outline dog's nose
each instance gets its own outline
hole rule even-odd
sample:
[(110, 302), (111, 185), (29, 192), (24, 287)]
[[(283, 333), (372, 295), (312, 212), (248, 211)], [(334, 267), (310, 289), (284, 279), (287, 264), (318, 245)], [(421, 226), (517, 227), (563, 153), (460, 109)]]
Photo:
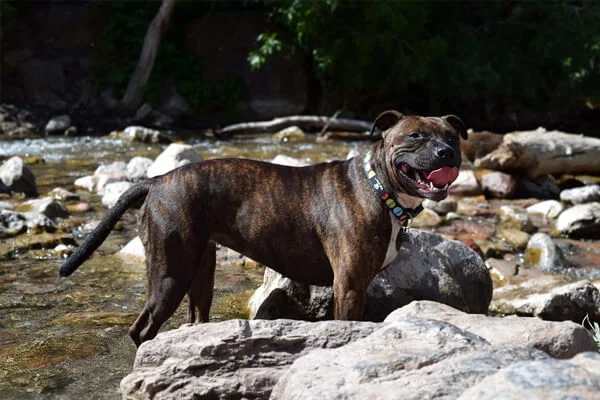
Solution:
[(442, 160), (447, 160), (452, 158), (453, 154), (453, 150), (449, 148), (443, 147), (436, 149), (436, 156)]

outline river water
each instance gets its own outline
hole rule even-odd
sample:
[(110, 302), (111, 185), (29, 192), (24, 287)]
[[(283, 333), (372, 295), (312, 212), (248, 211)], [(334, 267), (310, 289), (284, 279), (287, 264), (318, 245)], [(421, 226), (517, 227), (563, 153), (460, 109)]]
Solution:
[[(0, 259), (0, 399), (119, 399), (118, 382), (131, 370), (135, 355), (135, 346), (127, 334), (127, 329), (142, 308), (146, 293), (145, 270), (140, 263), (119, 258), (113, 254), (135, 236), (136, 213), (130, 210), (123, 218), (120, 229), (113, 232), (92, 258), (69, 278), (58, 278), (58, 269), (62, 262), (61, 256), (51, 250), (56, 244), (40, 245), (41, 249), (14, 251)], [(83, 137), (79, 138), (53, 138), (0, 142), (0, 162), (13, 155), (21, 156), (29, 162), (42, 197), (57, 186), (73, 191), (73, 182), (79, 177), (91, 174), (101, 164), (119, 160), (126, 162), (134, 156), (147, 156), (154, 159), (166, 146), (135, 143), (105, 138)], [(370, 144), (366, 142), (335, 142), (317, 143), (312, 135), (303, 140), (283, 142), (270, 136), (259, 136), (223, 142), (211, 139), (195, 139), (188, 142), (196, 146), (204, 158), (239, 157), (270, 159), (281, 153), (311, 163), (343, 158), (352, 150), (364, 151)], [(217, 266), (214, 301), (210, 319), (244, 318), (246, 314), (245, 306), (250, 293), (261, 284), (263, 271), (260, 267), (249, 268), (239, 263), (224, 261)], [(86, 221), (98, 220), (104, 212), (98, 195), (79, 192), (83, 200), (93, 205), (94, 209), (74, 217)], [(185, 322), (186, 303), (173, 316), (162, 329), (172, 329)], [(78, 242), (84, 234), (76, 227), (73, 232)], [(14, 244), (4, 239), (4, 245)]]

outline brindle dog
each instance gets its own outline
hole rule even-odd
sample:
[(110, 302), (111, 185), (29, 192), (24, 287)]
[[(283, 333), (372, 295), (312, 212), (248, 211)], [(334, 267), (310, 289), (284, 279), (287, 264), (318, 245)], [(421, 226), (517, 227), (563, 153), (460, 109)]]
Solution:
[(376, 119), (372, 130), (382, 131), (382, 139), (376, 142), (368, 156), (302, 167), (291, 167), (244, 159), (218, 159), (187, 165), (165, 174), (136, 184), (124, 193), (95, 229), (65, 262), (60, 271), (61, 276), (69, 276), (100, 246), (124, 212), (130, 207), (143, 201), (140, 218), (140, 233), (147, 255), (148, 292), (145, 307), (128, 332), (136, 345), (155, 337), (160, 327), (175, 311), (187, 292), (189, 299), (188, 322), (207, 322), (212, 301), (215, 264), (215, 242), (235, 250), (297, 281), (315, 285), (333, 285), (335, 319), (361, 320), (365, 305), (367, 288), (376, 273), (392, 261), (397, 252), (397, 237), (406, 216), (412, 217), (410, 210), (419, 206), (423, 198), (441, 200), (447, 196), (447, 187), (456, 177), (461, 163), (460, 136), (466, 138), (467, 133), (461, 120), (457, 116), (431, 117), (406, 116), (394, 111), (386, 111)]

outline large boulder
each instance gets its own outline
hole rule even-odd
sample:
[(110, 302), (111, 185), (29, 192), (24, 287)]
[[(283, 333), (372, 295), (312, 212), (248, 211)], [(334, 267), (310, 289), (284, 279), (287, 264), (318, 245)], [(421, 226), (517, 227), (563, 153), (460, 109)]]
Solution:
[[(161, 333), (138, 349), (132, 373), (121, 380), (121, 392), (124, 399), (154, 398), (166, 399), (195, 398), (299, 399), (316, 398), (362, 399), (366, 398), (391, 399), (456, 398), (488, 377), (524, 362), (541, 362), (546, 367), (553, 367), (554, 375), (529, 376), (527, 381), (534, 387), (545, 385), (552, 387), (564, 381), (563, 371), (570, 374), (573, 360), (557, 363), (545, 351), (563, 357), (589, 349), (591, 340), (585, 329), (572, 324), (539, 321), (532, 318), (491, 318), (479, 315), (467, 315), (443, 305), (421, 302), (411, 305), (410, 310), (393, 312), (383, 323), (347, 321), (323, 321), (314, 323), (289, 320), (233, 320), (182, 327)], [(575, 385), (564, 385), (560, 390), (575, 394), (580, 390), (593, 391), (600, 382), (598, 357), (581, 352), (576, 362), (586, 379), (578, 379)]]
[[(368, 288), (368, 296), (365, 315), (366, 320), (381, 321), (392, 311), (415, 299), (437, 301), (470, 313), (486, 313), (492, 297), (492, 282), (486, 266), (478, 254), (460, 242), (445, 239), (441, 236), (427, 232), (409, 228), (403, 235), (401, 247), (398, 256), (389, 266), (378, 274)], [(265, 274), (265, 282), (253, 296), (250, 302), (250, 315), (257, 318), (293, 318), (315, 320), (331, 317), (332, 289), (328, 287), (311, 286), (292, 281), (268, 270)]]

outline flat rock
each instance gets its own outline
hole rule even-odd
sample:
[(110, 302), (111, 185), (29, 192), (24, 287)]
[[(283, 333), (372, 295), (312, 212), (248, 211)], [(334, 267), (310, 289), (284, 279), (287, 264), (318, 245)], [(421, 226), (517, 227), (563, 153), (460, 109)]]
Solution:
[(190, 163), (202, 161), (202, 157), (194, 147), (186, 144), (172, 143), (155, 159), (152, 165), (148, 168), (147, 173), (148, 177), (152, 177), (164, 174), (174, 169)]
[(569, 237), (582, 238), (600, 238), (600, 202), (589, 203), (576, 205), (562, 212), (558, 217), (555, 224), (555, 228), (559, 233), (568, 235)]

